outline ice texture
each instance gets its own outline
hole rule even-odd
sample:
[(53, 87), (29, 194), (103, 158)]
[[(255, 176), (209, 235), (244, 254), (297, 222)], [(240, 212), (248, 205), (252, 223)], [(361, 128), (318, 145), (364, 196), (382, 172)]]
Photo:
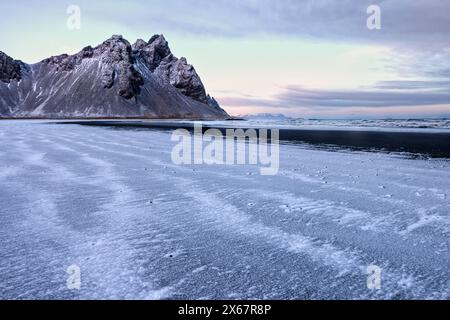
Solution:
[[(318, 150), (306, 145), (280, 145), (280, 173), (276, 176), (260, 176), (258, 166), (181, 166), (172, 164), (170, 132), (151, 130), (124, 130), (37, 121), (1, 121), (0, 127), (0, 298), (6, 299), (450, 299), (450, 218), (450, 172), (449, 161), (414, 159), (383, 153)], [(375, 264), (382, 269), (381, 290), (367, 289), (367, 268)], [(67, 267), (78, 265), (81, 271), (81, 290), (67, 289)]]

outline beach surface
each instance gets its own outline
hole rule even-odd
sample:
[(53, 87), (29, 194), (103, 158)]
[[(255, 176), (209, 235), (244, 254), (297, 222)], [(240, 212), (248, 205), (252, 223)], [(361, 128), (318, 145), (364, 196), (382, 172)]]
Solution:
[[(444, 158), (412, 157), (408, 154), (331, 148), (318, 148), (309, 143), (281, 144), (280, 149), (280, 170), (277, 176), (261, 176), (258, 166), (174, 165), (171, 159), (172, 143), (170, 130), (109, 126), (93, 126), (41, 121), (0, 121), (0, 298), (5, 299), (450, 299), (450, 162)], [(67, 286), (67, 267), (77, 265), (81, 272), (81, 290), (70, 290)], [(378, 266), (381, 271), (381, 290), (371, 290), (367, 285), (369, 266)]]

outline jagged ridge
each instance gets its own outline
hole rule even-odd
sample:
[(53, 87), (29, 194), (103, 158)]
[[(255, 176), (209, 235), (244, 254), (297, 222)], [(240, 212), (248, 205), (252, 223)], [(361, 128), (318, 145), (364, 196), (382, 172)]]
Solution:
[(0, 81), (7, 83), (10, 83), (11, 80), (15, 80), (20, 81), (21, 79), (21, 69), (26, 67), (24, 63), (18, 60), (14, 60), (3, 52), (0, 51)]
[(0, 116), (7, 117), (74, 117), (200, 117), (223, 118), (227, 116), (215, 100), (207, 94), (204, 86), (194, 67), (188, 64), (185, 58), (178, 59), (172, 53), (166, 40), (163, 35), (155, 35), (147, 42), (139, 40), (132, 45), (121, 36), (114, 36), (94, 48), (88, 46), (75, 55), (62, 55), (51, 57), (33, 65), (29, 65), (16, 61), (4, 54), (0, 53), (0, 80), (9, 86), (0, 85)]

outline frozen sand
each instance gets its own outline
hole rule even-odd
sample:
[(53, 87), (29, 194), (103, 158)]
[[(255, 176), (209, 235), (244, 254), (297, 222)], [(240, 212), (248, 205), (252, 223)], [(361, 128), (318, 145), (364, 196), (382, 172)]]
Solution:
[[(61, 124), (47, 124), (37, 121), (1, 121), (0, 129), (0, 298), (84, 299), (92, 298), (165, 299), (230, 299), (343, 299), (378, 298), (387, 299), (450, 298), (450, 218), (450, 163), (442, 160), (412, 160), (389, 154), (325, 151), (299, 146), (281, 146), (280, 172), (278, 176), (259, 176), (259, 168), (248, 166), (177, 166), (172, 164), (170, 154), (173, 145), (168, 132), (124, 130)], [(378, 292), (367, 289), (366, 267), (373, 264), (382, 267), (382, 289)], [(82, 286), (81, 291), (71, 291), (66, 288), (67, 267), (74, 264), (81, 266)]]

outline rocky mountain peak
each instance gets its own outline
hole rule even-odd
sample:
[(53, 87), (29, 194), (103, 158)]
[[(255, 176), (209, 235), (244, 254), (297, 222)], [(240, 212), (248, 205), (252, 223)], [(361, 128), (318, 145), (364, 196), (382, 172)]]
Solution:
[(205, 88), (201, 80), (194, 67), (188, 63), (186, 58), (183, 57), (179, 59), (172, 54), (169, 44), (163, 35), (153, 35), (148, 42), (139, 39), (132, 45), (120, 35), (114, 35), (95, 48), (87, 47), (75, 55), (70, 56), (66, 54), (46, 59), (42, 62), (51, 65), (55, 67), (57, 71), (71, 71), (85, 59), (96, 57), (100, 59), (103, 65), (102, 72), (102, 85), (108, 89), (114, 88), (116, 83), (119, 95), (127, 99), (133, 98), (139, 91), (139, 87), (143, 84), (144, 80), (135, 67), (136, 62), (140, 62), (161, 79), (178, 89), (182, 94), (202, 103), (208, 104), (212, 103), (214, 108), (217, 103), (208, 98)]
[(15, 80), (20, 81), (22, 76), (22, 72), (21, 67), (23, 63), (21, 61), (17, 61), (11, 58), (11, 57), (0, 51), (0, 81), (7, 83), (8, 83), (12, 80)]
[(123, 61), (127, 61), (132, 62), (134, 61), (132, 53), (132, 48), (129, 42), (120, 35), (114, 35), (95, 48), (94, 49), (94, 55), (101, 56), (103, 62), (107, 63), (111, 63)]
[(137, 42), (132, 46), (133, 52), (149, 69), (152, 73), (158, 67), (165, 58), (172, 55), (169, 45), (164, 36), (160, 35), (155, 35), (147, 42), (141, 39), (137, 40)]
[(100, 50), (104, 51), (109, 49), (110, 50), (116, 50), (114, 49), (130, 51), (131, 53), (131, 46), (129, 42), (120, 35), (113, 35), (113, 36), (106, 40), (101, 44), (94, 49), (99, 50)]
[(140, 90), (140, 86), (144, 85), (144, 80), (141, 74), (134, 68), (135, 59), (132, 52), (132, 47), (130, 43), (120, 35), (113, 35), (113, 36), (94, 49), (94, 56), (100, 57), (102, 64), (102, 84), (104, 88), (109, 89), (116, 87), (119, 95), (126, 99), (130, 99), (136, 96)]
[(135, 42), (132, 47), (134, 55), (137, 61), (141, 61), (148, 69), (163, 80), (169, 83), (176, 88), (183, 94), (195, 100), (205, 104), (214, 103), (211, 106), (215, 107), (217, 103), (208, 98), (205, 88), (200, 78), (195, 69), (192, 65), (188, 64), (187, 59), (183, 57), (179, 59), (173, 55), (170, 49), (169, 44), (163, 35), (153, 35), (148, 42), (140, 39)]
[[(177, 114), (182, 115), (217, 115), (222, 118), (226, 113), (215, 100), (206, 94), (205, 88), (194, 67), (188, 63), (186, 58), (179, 59), (172, 54), (169, 44), (163, 35), (155, 35), (146, 42), (140, 38), (132, 45), (120, 35), (114, 35), (96, 47), (87, 46), (77, 53), (72, 55), (64, 54), (50, 57), (32, 66), (21, 63), (0, 52), (0, 82), (9, 82), (13, 79), (19, 80), (26, 75), (28, 80), (21, 87), (23, 91), (32, 90), (28, 87), (34, 82), (34, 88), (41, 88), (44, 92), (32, 92), (27, 101), (21, 101), (19, 96), (10, 92), (8, 88), (0, 86), (0, 92), (4, 91), (11, 98), (7, 105), (15, 105), (18, 111), (24, 103), (30, 111), (39, 106), (51, 109), (55, 112), (60, 108), (72, 108), (75, 104), (91, 113), (101, 110), (109, 111), (98, 111), (96, 115), (109, 114), (127, 114), (127, 110), (116, 111), (125, 106), (132, 108), (134, 115), (144, 114), (148, 116)], [(21, 75), (24, 70), (30, 71)], [(53, 87), (58, 82), (58, 88)], [(162, 107), (167, 106), (167, 111)], [(64, 115), (64, 111), (58, 111)]]
[(146, 41), (142, 39), (138, 39), (132, 46), (133, 51), (138, 52), (139, 50), (143, 50), (145, 46), (146, 47), (147, 46), (147, 42)]
[(67, 71), (65, 72), (71, 71), (85, 59), (88, 58), (92, 58), (94, 54), (94, 49), (90, 46), (86, 46), (88, 47), (83, 48), (80, 52), (74, 55), (70, 55), (64, 54), (57, 56), (53, 56), (44, 60), (40, 62), (56, 69), (56, 71)]
[(161, 63), (155, 71), (156, 74), (167, 81), (185, 95), (203, 103), (208, 103), (206, 91), (204, 86), (194, 67), (188, 63), (186, 58), (182, 57), (181, 59), (176, 58), (171, 55), (162, 61)]

